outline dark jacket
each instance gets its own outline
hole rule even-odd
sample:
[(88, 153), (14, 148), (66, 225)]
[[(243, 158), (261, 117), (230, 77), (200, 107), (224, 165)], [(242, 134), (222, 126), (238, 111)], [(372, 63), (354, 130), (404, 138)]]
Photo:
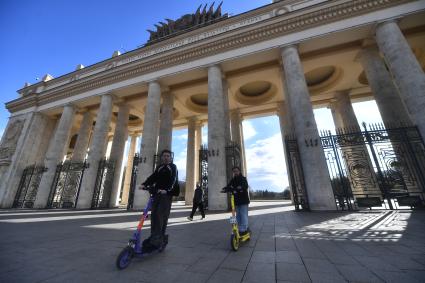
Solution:
[[(228, 185), (228, 187), (233, 187), (234, 191), (235, 206), (236, 205), (242, 205), (249, 204), (250, 202), (248, 190), (248, 185), (247, 180), (244, 176), (240, 175), (232, 178)], [(241, 189), (236, 188), (240, 185)]]
[(166, 190), (168, 195), (174, 195), (174, 190), (176, 189), (178, 182), (178, 174), (176, 165), (172, 163), (167, 164), (162, 164), (156, 168), (153, 174), (149, 176), (143, 184), (146, 186), (150, 186), (154, 185), (156, 190)]
[(193, 202), (194, 204), (198, 204), (202, 202), (203, 202), (203, 193), (204, 195), (203, 189), (199, 186), (195, 189), (194, 193)]

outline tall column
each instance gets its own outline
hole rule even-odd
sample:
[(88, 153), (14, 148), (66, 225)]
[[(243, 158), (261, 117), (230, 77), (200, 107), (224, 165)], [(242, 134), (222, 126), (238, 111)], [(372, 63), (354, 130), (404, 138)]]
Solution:
[(225, 79), (222, 80), (223, 92), (224, 112), (225, 118), (224, 116), (225, 122), (225, 136), (226, 146), (230, 143), (231, 139), (230, 121), (229, 116), (229, 106), (228, 93), (229, 89), (227, 80)]
[(244, 135), (242, 121), (241, 119), (240, 128), (240, 138), (241, 150), (242, 158), (241, 162), (242, 166), (242, 171), (244, 175), (244, 176), (248, 177), (247, 168), (247, 164), (245, 148), (244, 139)]
[(348, 130), (351, 132), (360, 132), (361, 130), (359, 125), (353, 108), (350, 100), (348, 91), (340, 91), (335, 94), (335, 99), (333, 99), (330, 105), (331, 111), (336, 128)]
[(43, 175), (38, 188), (36, 199), (34, 204), (34, 208), (45, 208), (47, 204), (51, 188), (52, 183), (55, 175), (57, 166), (62, 160), (68, 148), (71, 131), (75, 114), (75, 107), (72, 105), (66, 105), (61, 116), (60, 120), (55, 132), (54, 136), (49, 145), (44, 162), (44, 166), (47, 167), (47, 171)]
[(222, 73), (219, 66), (214, 65), (208, 68), (208, 149), (209, 153), (208, 160), (208, 194), (209, 208), (212, 210), (222, 210), (227, 208), (227, 195), (219, 192), (221, 189), (226, 186), (226, 162), (225, 149), (226, 125), (225, 127), (224, 99), (222, 81)]
[(96, 178), (100, 160), (104, 157), (106, 149), (108, 138), (109, 125), (111, 120), (112, 112), (112, 102), (113, 98), (111, 94), (104, 94), (101, 98), (101, 102), (97, 117), (89, 152), (87, 160), (89, 166), (86, 170), (83, 178), (79, 195), (77, 202), (77, 208), (82, 209), (87, 209), (91, 207), (91, 204), (95, 187)]
[(131, 182), (132, 173), (133, 165), (133, 161), (136, 149), (136, 145), (137, 137), (136, 135), (131, 135), (131, 138), (127, 161), (125, 176), (123, 190), (122, 194), (121, 203), (119, 204), (125, 205), (129, 204), (128, 203), (129, 193)]
[[(365, 144), (353, 144), (349, 146), (341, 146), (342, 157), (345, 163), (347, 177), (349, 178), (352, 192), (356, 195), (361, 194), (380, 194), (380, 190), (378, 184), (371, 159), (369, 155), (368, 150)], [(360, 127), (350, 100), (348, 91), (340, 91), (335, 94), (335, 99), (331, 102), (330, 106), (333, 118), (336, 128), (343, 129), (343, 133), (358, 133), (362, 131)], [(337, 194), (343, 195), (346, 193), (342, 191), (336, 191)]]
[(288, 46), (283, 48), (281, 53), (286, 81), (286, 87), (288, 91), (290, 111), (297, 140), (301, 159), (310, 208), (313, 210), (336, 210), (335, 203), (326, 162), (315, 120), (308, 90), (301, 62), (298, 54), (297, 47), (293, 46)]
[(199, 151), (202, 144), (202, 123), (198, 122), (195, 126), (195, 178), (195, 183), (200, 181), (199, 170)]
[(158, 155), (165, 149), (171, 150), (172, 146), (172, 137), (173, 111), (173, 107), (174, 97), (172, 93), (168, 92), (164, 92), (162, 95), (163, 102), (161, 107), (160, 120), (160, 125), (158, 145)]
[(124, 101), (117, 105), (119, 106), (118, 115), (113, 138), (110, 156), (109, 155), (109, 160), (113, 161), (115, 164), (114, 170), (107, 173), (106, 180), (107, 184), (113, 184), (109, 187), (111, 190), (109, 200), (107, 197), (101, 200), (109, 201), (109, 203), (104, 203), (102, 207), (117, 207), (117, 200), (119, 192), (120, 178), (122, 164), (125, 147), (126, 142), (128, 138), (129, 107)]
[(376, 30), (376, 39), (380, 50), (383, 54), (400, 92), (403, 101), (407, 108), (413, 123), (417, 125), (422, 137), (425, 138), (425, 121), (423, 112), (425, 108), (425, 74), (415, 57), (411, 49), (403, 35), (400, 29), (395, 21), (387, 21), (377, 25)]
[[(53, 136), (58, 121), (38, 112), (33, 112), (10, 117), (4, 133), (0, 145), (0, 208), (8, 208), (12, 207), (19, 185), (23, 171), (27, 166), (34, 165), (42, 165), (50, 142)], [(26, 195), (35, 196), (30, 190)]]
[[(287, 110), (287, 104), (284, 102), (280, 102), (278, 105), (278, 110), (277, 112), (279, 120), (280, 129), (283, 148), (283, 153), (284, 151), (286, 169), (289, 170), (290, 166), (289, 159), (290, 158), (289, 153), (286, 146), (286, 141), (285, 136), (291, 133), (289, 129), (293, 127), (290, 123), (289, 114)], [(292, 188), (291, 179), (292, 178), (288, 178), (288, 182), (290, 189), (291, 193), (290, 194), (291, 201), (293, 202), (293, 196), (291, 188)]]
[(158, 82), (153, 81), (149, 83), (148, 97), (143, 129), (142, 142), (140, 152), (141, 163), (138, 166), (138, 172), (133, 207), (137, 209), (143, 208), (147, 203), (149, 196), (145, 191), (138, 190), (137, 187), (146, 180), (147, 177), (153, 173), (154, 157), (157, 148), (158, 130), (158, 121), (160, 117), (160, 110), (161, 88)]
[(84, 160), (86, 156), (89, 142), (90, 134), (92, 129), (93, 121), (93, 115), (88, 111), (86, 111), (83, 115), (83, 119), (81, 123), (80, 130), (79, 128), (77, 139), (74, 150), (71, 160), (74, 162), (80, 162)]
[(367, 47), (358, 53), (358, 58), (364, 69), (370, 86), (377, 104), (380, 113), (384, 123), (387, 128), (393, 127), (398, 124), (403, 123), (411, 123), (410, 117), (394, 83), (392, 80), (391, 75), (388, 71), (382, 58), (380, 57), (379, 52), (376, 47)]
[(195, 184), (195, 169), (196, 171), (195, 160), (196, 151), (195, 144), (195, 136), (196, 118), (191, 116), (188, 120), (188, 136), (187, 147), (186, 170), (186, 179), (185, 202), (186, 205), (192, 204)]
[(231, 111), (230, 116), (231, 133), (231, 137), (232, 141), (237, 143), (240, 145), (241, 151), (241, 172), (246, 176), (245, 152), (244, 147), (243, 134), (243, 130), (240, 113), (238, 109)]

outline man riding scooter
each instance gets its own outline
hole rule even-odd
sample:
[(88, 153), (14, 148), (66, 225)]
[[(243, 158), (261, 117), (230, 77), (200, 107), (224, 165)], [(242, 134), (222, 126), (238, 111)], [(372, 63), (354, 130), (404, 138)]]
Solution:
[(165, 234), (172, 203), (172, 196), (175, 196), (179, 194), (178, 183), (178, 173), (176, 165), (172, 163), (171, 150), (163, 150), (161, 153), (161, 164), (155, 169), (154, 173), (147, 178), (145, 182), (140, 185), (139, 189), (145, 190), (149, 186), (154, 186), (153, 198), (151, 218), (151, 236), (143, 242), (143, 248), (147, 253), (161, 247), (163, 242), (167, 240)]

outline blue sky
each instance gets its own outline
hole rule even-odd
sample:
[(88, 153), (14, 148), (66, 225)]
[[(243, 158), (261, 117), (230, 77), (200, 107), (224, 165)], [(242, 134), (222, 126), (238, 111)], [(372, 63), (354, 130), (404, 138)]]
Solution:
[[(36, 1), (32, 0), (18, 0), (14, 1), (0, 1), (0, 60), (2, 64), (0, 72), (0, 137), (6, 126), (9, 115), (3, 104), (18, 97), (17, 90), (23, 87), (25, 82), (35, 83), (47, 73), (57, 77), (73, 71), (79, 63), (87, 66), (111, 57), (115, 49), (124, 52), (135, 49), (147, 41), (148, 35), (147, 29), (152, 29), (154, 24), (166, 18), (175, 19), (187, 13), (193, 13), (200, 4), (212, 3), (212, 1), (184, 0), (151, 1), (131, 0), (118, 1), (102, 0), (75, 0), (71, 1), (51, 0)], [(277, 116), (243, 121), (245, 142), (248, 159), (248, 175), (251, 186), (255, 189), (269, 189), (279, 191), (283, 189), (287, 183), (284, 167), (283, 153)], [(223, 5), (223, 12), (235, 15), (270, 3), (270, 0), (226, 0)], [(179, 166), (181, 179), (185, 177), (185, 151), (187, 139), (187, 130), (178, 130), (173, 133), (173, 149), (176, 153), (176, 162)], [(316, 116), (320, 128), (329, 128), (333, 127), (328, 110), (320, 110)], [(372, 106), (362, 106), (366, 113), (360, 114), (359, 121), (373, 121), (377, 117), (368, 118)], [(268, 168), (267, 164), (274, 164), (275, 169)], [(281, 173), (275, 170), (282, 166)]]

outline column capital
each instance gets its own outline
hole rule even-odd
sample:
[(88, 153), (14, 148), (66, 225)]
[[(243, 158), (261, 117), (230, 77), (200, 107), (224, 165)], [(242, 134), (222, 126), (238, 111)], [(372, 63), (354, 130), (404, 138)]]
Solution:
[(298, 51), (299, 46), (299, 42), (295, 42), (297, 43), (293, 43), (281, 46), (280, 49), (282, 53), (286, 50), (289, 49), (296, 49)]
[(394, 23), (398, 25), (398, 24), (401, 20), (403, 17), (398, 16), (398, 17), (389, 18), (381, 21), (377, 21), (375, 25), (375, 30), (380, 26), (387, 24)]
[(65, 108), (66, 107), (70, 107), (76, 110), (78, 110), (78, 106), (74, 103), (72, 102), (68, 102), (70, 103), (66, 103), (63, 107)]
[[(222, 68), (221, 68), (220, 64), (208, 64), (210, 65), (206, 65), (206, 69), (209, 70), (207, 69), (215, 68), (219, 69), (222, 74), (223, 74)], [(223, 78), (223, 75), (222, 76)]]
[(77, 109), (77, 113), (80, 114), (84, 114), (88, 112), (88, 113), (92, 113), (90, 112), (91, 110), (87, 107), (80, 107)]
[[(157, 85), (160, 89), (162, 93), (162, 91), (164, 86), (160, 83), (158, 79), (151, 79), (153, 80), (149, 80), (147, 81), (148, 89), (150, 85)], [(149, 93), (149, 90), (148, 91)]]
[(121, 107), (125, 106), (130, 108), (130, 104), (123, 98), (118, 98), (115, 100), (114, 98), (113, 103), (116, 106)]
[(288, 113), (287, 112), (285, 108), (287, 107), (287, 105), (285, 101), (278, 101), (276, 105), (276, 109), (275, 114), (279, 116), (279, 115), (283, 115)]
[(193, 121), (197, 122), (198, 121), (197, 116), (189, 116), (191, 117), (187, 117), (186, 119), (189, 123), (189, 121)]
[(362, 49), (359, 50), (355, 56), (354, 61), (357, 62), (361, 62), (362, 58), (365, 54), (366, 53), (374, 51), (378, 54), (379, 54), (379, 49), (375, 40), (371, 38), (367, 38), (369, 39), (365, 39), (362, 43)]

